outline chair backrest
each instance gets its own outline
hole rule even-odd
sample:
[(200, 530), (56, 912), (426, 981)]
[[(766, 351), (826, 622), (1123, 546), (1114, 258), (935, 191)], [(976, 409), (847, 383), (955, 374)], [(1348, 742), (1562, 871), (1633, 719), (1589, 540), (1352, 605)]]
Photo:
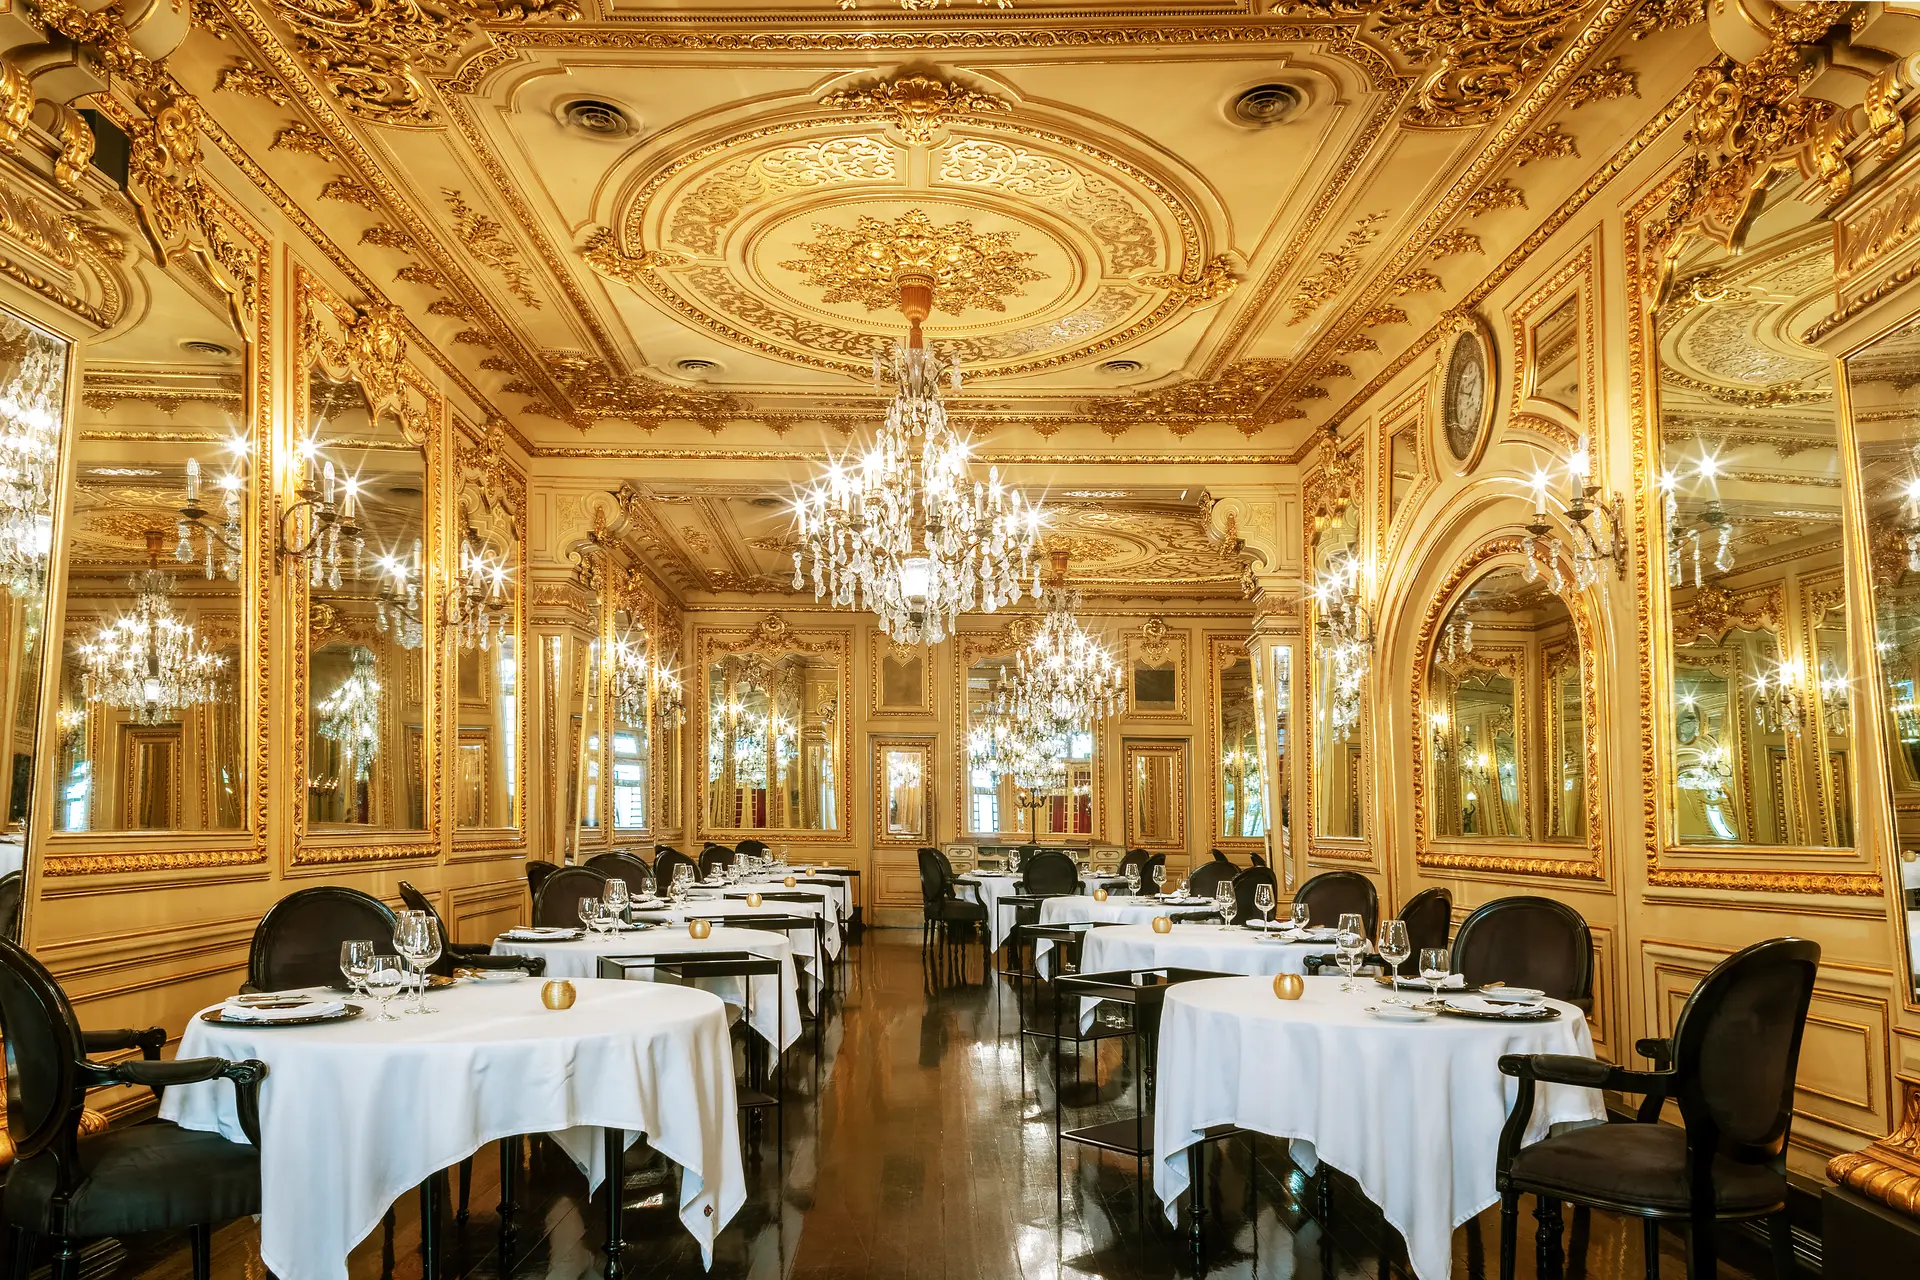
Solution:
[(929, 909), (935, 908), (943, 901), (954, 896), (954, 879), (948, 863), (941, 851), (935, 848), (923, 847), (918, 850), (924, 906)]
[(1164, 852), (1153, 854), (1145, 859), (1141, 866), (1142, 886), (1150, 892), (1153, 888), (1153, 872), (1155, 867), (1164, 867), (1168, 856)]
[(767, 857), (769, 847), (766, 843), (755, 838), (749, 838), (736, 843), (735, 852), (739, 854), (757, 857)]
[(1681, 1012), (1672, 1038), (1677, 1100), (1693, 1146), (1703, 1140), (1720, 1153), (1746, 1163), (1770, 1163), (1780, 1169), (1792, 1118), (1797, 1063), (1821, 950), (1815, 942), (1789, 937), (1756, 943), (1722, 961), (1694, 988)]
[(85, 1056), (80, 1026), (71, 1006), (55, 979), (37, 960), (11, 940), (0, 940), (0, 1037), (4, 1038), (7, 1091), (7, 1129), (19, 1161), (54, 1147), (63, 1187), (79, 1178), (76, 1137), (86, 1093), (77, 1065)]
[(1079, 887), (1078, 869), (1071, 857), (1058, 849), (1040, 849), (1029, 853), (1023, 860), (1020, 885), (1023, 894), (1062, 895), (1075, 893)]
[(587, 868), (598, 871), (608, 878), (617, 878), (626, 882), (631, 893), (637, 896), (641, 892), (643, 884), (652, 884), (653, 874), (645, 860), (629, 852), (611, 851), (596, 855), (584, 864)]
[(602, 872), (588, 866), (570, 866), (558, 869), (547, 879), (535, 901), (532, 924), (541, 927), (577, 927), (581, 925), (578, 902), (583, 897), (602, 897), (607, 878)]
[(525, 864), (525, 874), (528, 882), (531, 899), (537, 900), (540, 889), (546, 880), (558, 867), (550, 861), (529, 859)]
[(1553, 899), (1534, 896), (1515, 896), (1493, 900), (1476, 909), (1461, 923), (1452, 945), (1452, 968), (1473, 984), (1497, 981), (1513, 986), (1538, 988), (1551, 997), (1577, 1003), (1592, 1001), (1592, 940), (1586, 921), (1576, 910)]
[(736, 858), (736, 850), (717, 844), (709, 844), (702, 852), (699, 861), (699, 870), (703, 878), (709, 876), (716, 867), (730, 866)]
[(1360, 872), (1341, 870), (1316, 875), (1301, 885), (1295, 900), (1307, 902), (1309, 909), (1309, 924), (1318, 927), (1337, 926), (1340, 914), (1357, 912), (1362, 916), (1368, 936), (1373, 937), (1378, 923), (1378, 893), (1372, 881)]
[(0, 877), (0, 935), (10, 941), (18, 941), (20, 936), (24, 880), (23, 871), (14, 871)]
[(412, 911), (425, 911), (434, 920), (439, 935), (443, 960), (450, 949), (450, 936), (437, 909), (429, 898), (420, 889), (403, 880), (397, 885), (405, 907)]
[(1209, 898), (1214, 897), (1219, 883), (1233, 881), (1240, 869), (1228, 860), (1214, 860), (1200, 865), (1188, 874), (1188, 884), (1190, 892), (1196, 895)]
[(251, 943), (247, 984), (260, 992), (340, 983), (340, 944), (346, 940), (371, 939), (377, 953), (392, 953), (396, 916), (385, 903), (358, 889), (336, 885), (319, 885), (295, 891), (271, 907), (257, 926)]
[(1117, 873), (1124, 876), (1130, 866), (1136, 866), (1144, 868), (1150, 859), (1146, 850), (1139, 848), (1134, 848), (1126, 851), (1116, 867)]
[(1267, 866), (1268, 865), (1264, 856), (1257, 852), (1250, 853), (1251, 866), (1258, 868)]
[(1276, 879), (1271, 869), (1264, 866), (1255, 866), (1240, 871), (1233, 879), (1233, 883), (1236, 906), (1236, 920), (1243, 922), (1261, 918), (1261, 914), (1254, 901), (1257, 888), (1263, 884), (1273, 887), (1275, 904), (1278, 904), (1278, 888)]
[(1443, 887), (1433, 887), (1417, 893), (1404, 905), (1397, 918), (1406, 923), (1409, 940), (1414, 952), (1413, 959), (1417, 964), (1420, 950), (1447, 946), (1451, 930), (1451, 892)]
[(683, 865), (690, 866), (698, 877), (700, 870), (699, 865), (693, 859), (673, 848), (669, 847), (658, 850), (654, 866), (654, 879), (657, 890), (663, 893), (670, 887), (677, 867)]

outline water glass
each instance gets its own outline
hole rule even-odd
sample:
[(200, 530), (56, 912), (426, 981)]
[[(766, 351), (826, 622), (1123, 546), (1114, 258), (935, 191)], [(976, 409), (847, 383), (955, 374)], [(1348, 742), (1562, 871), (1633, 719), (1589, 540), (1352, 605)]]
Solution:
[(1399, 966), (1412, 957), (1412, 946), (1405, 921), (1396, 919), (1381, 922), (1376, 948), (1380, 955), (1389, 965), (1394, 991), (1393, 1001), (1400, 1003), (1399, 985), (1400, 977)]
[(1438, 993), (1451, 972), (1450, 950), (1446, 947), (1422, 948), (1419, 957), (1420, 976), (1434, 992)]
[(419, 968), (416, 1007), (419, 1012), (425, 1014), (437, 1013), (438, 1009), (427, 1003), (427, 990), (430, 978), (430, 969), (441, 960), (443, 950), (438, 921), (431, 915), (421, 911), (416, 925), (412, 957)]
[(694, 869), (682, 863), (674, 869), (671, 885), (672, 897), (676, 903), (682, 902), (687, 896), (695, 880)]
[(1151, 869), (1152, 883), (1156, 894), (1164, 893), (1166, 870), (1164, 863), (1155, 863)]
[(1237, 898), (1231, 881), (1222, 881), (1216, 888), (1214, 901), (1216, 910), (1223, 919), (1223, 927), (1230, 932), (1237, 909)]
[(1290, 906), (1290, 923), (1295, 932), (1309, 928), (1311, 913), (1310, 905), (1300, 900), (1295, 900)]
[(1273, 885), (1262, 883), (1256, 886), (1254, 896), (1254, 905), (1262, 914), (1264, 924), (1271, 925), (1271, 915), (1276, 903), (1275, 891)]
[(401, 990), (405, 980), (400, 959), (397, 955), (384, 954), (374, 956), (364, 983), (369, 995), (380, 1000), (379, 1013), (376, 1021), (399, 1021), (390, 1011), (390, 999)]
[(578, 899), (577, 914), (587, 932), (596, 931), (598, 920), (602, 909), (601, 898), (583, 896)]
[(1343, 928), (1337, 932), (1335, 941), (1337, 963), (1346, 978), (1341, 991), (1352, 991), (1354, 981), (1366, 949), (1366, 936), (1360, 929), (1350, 930)]
[(603, 889), (603, 914), (610, 927), (626, 922), (626, 914), (631, 901), (628, 886), (624, 879), (610, 877)]
[(1141, 874), (1139, 864), (1129, 864), (1125, 873), (1125, 880), (1128, 887), (1129, 896), (1138, 896), (1141, 886)]
[(363, 992), (365, 979), (373, 967), (374, 947), (372, 940), (346, 940), (341, 943), (339, 966), (352, 992)]

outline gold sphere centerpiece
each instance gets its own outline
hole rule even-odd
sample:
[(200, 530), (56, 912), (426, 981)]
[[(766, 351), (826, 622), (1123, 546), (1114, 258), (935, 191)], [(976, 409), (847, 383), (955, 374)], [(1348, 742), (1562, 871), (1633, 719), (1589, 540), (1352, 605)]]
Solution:
[(564, 979), (547, 980), (543, 985), (541, 992), (542, 1003), (547, 1009), (557, 1011), (568, 1009), (575, 1003), (577, 992), (571, 981)]

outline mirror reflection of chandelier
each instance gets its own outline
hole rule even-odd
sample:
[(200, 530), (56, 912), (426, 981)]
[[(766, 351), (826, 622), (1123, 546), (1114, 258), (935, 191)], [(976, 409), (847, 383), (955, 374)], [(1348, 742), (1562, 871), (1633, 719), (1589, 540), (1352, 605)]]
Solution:
[(1375, 631), (1372, 616), (1359, 594), (1364, 565), (1358, 557), (1348, 556), (1314, 587), (1316, 610), (1316, 644), (1328, 661), (1327, 724), (1332, 742), (1346, 741), (1357, 727), (1364, 681), (1370, 670)]
[(974, 713), (968, 739), (969, 764), (972, 768), (987, 769), (1012, 779), (1016, 788), (1030, 799), (1060, 791), (1065, 783), (1070, 724), (1047, 715), (1029, 714), (1029, 704), (1017, 678), (1003, 667), (983, 707)]
[[(202, 472), (198, 458), (187, 459), (185, 475), (185, 503), (179, 510), (176, 526), (175, 560), (182, 564), (203, 563), (205, 579), (212, 580), (218, 575), (235, 582), (244, 563), (245, 541), (242, 528), (244, 476), (239, 467), (250, 451), (247, 440), (237, 437), (228, 442), (234, 464), (213, 482), (220, 493), (221, 523), (209, 523), (212, 512), (202, 505)], [(196, 550), (196, 535), (202, 546)]]
[(52, 509), (59, 453), (59, 423), (64, 395), (64, 347), (40, 338), (30, 330), (15, 372), (0, 388), (0, 574), (15, 597), (36, 594), (44, 589), (52, 532)]
[(647, 657), (647, 644), (644, 628), (637, 628), (615, 638), (611, 647), (610, 692), (615, 716), (620, 723), (631, 726), (642, 724), (647, 712), (647, 683), (650, 667)]
[(382, 578), (376, 599), (376, 626), (379, 633), (390, 636), (399, 647), (410, 650), (420, 648), (423, 642), (421, 602), (422, 542), (415, 538), (410, 556), (381, 555), (375, 568)]
[(1122, 666), (1105, 644), (1085, 630), (1074, 615), (1085, 605), (1081, 593), (1057, 586), (1047, 588), (1043, 597), (1047, 612), (1035, 637), (1018, 652), (1019, 692), (1027, 716), (1040, 721), (1083, 726), (1119, 713), (1124, 708), (1125, 686)]
[(150, 567), (126, 580), (136, 597), (133, 612), (122, 614), (79, 647), (84, 700), (124, 711), (133, 724), (151, 725), (178, 721), (185, 709), (217, 698), (227, 661), (172, 611), (169, 602), (175, 586), (172, 575), (156, 567), (162, 535), (150, 530), (146, 535)]
[(381, 689), (373, 651), (363, 646), (356, 646), (352, 653), (352, 672), (317, 707), (317, 729), (323, 737), (339, 744), (349, 773), (356, 781), (363, 780), (369, 775), (380, 746), (379, 724)]
[(1471, 617), (1456, 609), (1448, 618), (1437, 646), (1437, 652), (1442, 664), (1451, 665), (1473, 652), (1473, 623)]
[(1757, 722), (1765, 732), (1797, 737), (1805, 725), (1805, 698), (1800, 686), (1800, 667), (1792, 661), (1782, 661), (1771, 677), (1764, 671), (1753, 678), (1753, 704)]
[(1001, 484), (996, 466), (984, 485), (970, 475), (970, 444), (949, 424), (939, 385), (945, 376), (959, 389), (959, 366), (944, 364), (925, 342), (920, 325), (931, 312), (944, 245), (908, 215), (885, 237), (864, 243), (863, 267), (888, 262), (910, 336), (873, 364), (876, 390), (889, 378), (897, 390), (872, 446), (855, 464), (836, 463), (795, 501), (794, 589), (803, 589), (810, 574), (817, 599), (828, 598), (835, 607), (871, 609), (890, 638), (903, 645), (936, 644), (953, 632), (957, 615), (979, 609), (990, 612), (1020, 600), (1044, 517), (1040, 509)]

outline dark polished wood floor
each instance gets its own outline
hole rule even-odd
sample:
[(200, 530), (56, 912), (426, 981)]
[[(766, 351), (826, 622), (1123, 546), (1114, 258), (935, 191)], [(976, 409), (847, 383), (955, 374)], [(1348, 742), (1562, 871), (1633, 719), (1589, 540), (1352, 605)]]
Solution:
[[(1051, 1076), (1041, 1049), (1021, 1054), (1014, 998), (977, 984), (953, 984), (923, 967), (916, 931), (870, 931), (847, 962), (816, 1075), (809, 1034), (792, 1056), (784, 1148), (768, 1132), (748, 1166), (749, 1202), (722, 1235), (711, 1274), (719, 1280), (1067, 1277), (1151, 1279), (1196, 1273), (1188, 1242), (1159, 1218), (1140, 1230), (1132, 1161), (1069, 1151), (1065, 1215), (1056, 1216)], [(1317, 1198), (1277, 1140), (1217, 1145), (1209, 1166), (1210, 1228), (1204, 1266), (1208, 1276), (1319, 1280), (1407, 1275), (1365, 1204), (1337, 1179), (1331, 1233), (1307, 1212)], [(559, 1153), (538, 1141), (529, 1145), (517, 1247), (504, 1263), (496, 1248), (497, 1161), (490, 1149), (476, 1160), (470, 1222), (450, 1235), (446, 1275), (469, 1279), (598, 1276), (603, 1210), (585, 1199), (584, 1181)], [(700, 1255), (673, 1215), (674, 1173), (636, 1148), (625, 1177), (628, 1276), (700, 1277)], [(1636, 1280), (1643, 1275), (1638, 1226), (1598, 1215), (1572, 1226), (1566, 1280)], [(1076, 1123), (1130, 1111), (1134, 1071), (1118, 1043), (1108, 1043), (1095, 1070), (1089, 1053), (1075, 1082), (1070, 1055), (1061, 1071)], [(137, 1241), (93, 1251), (88, 1279), (178, 1280), (190, 1274), (185, 1241), (179, 1238)], [(352, 1256), (353, 1280), (419, 1279), (417, 1197), (398, 1205), (392, 1249), (377, 1233)], [(253, 1224), (242, 1221), (216, 1235), (215, 1276), (264, 1280)], [(1455, 1234), (1455, 1276), (1497, 1276), (1495, 1212)], [(1677, 1237), (1667, 1238), (1662, 1274), (1685, 1274)], [(1519, 1276), (1536, 1276), (1530, 1249)], [(1748, 1275), (1723, 1263), (1724, 1277)]]

